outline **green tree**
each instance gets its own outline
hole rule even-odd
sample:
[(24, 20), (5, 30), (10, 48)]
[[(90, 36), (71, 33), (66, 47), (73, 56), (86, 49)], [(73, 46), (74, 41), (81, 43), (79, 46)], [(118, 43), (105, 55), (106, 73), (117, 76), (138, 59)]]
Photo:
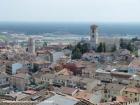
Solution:
[(122, 39), (120, 39), (120, 47), (123, 48), (124, 46), (124, 40)]
[(134, 45), (132, 43), (128, 43), (127, 48), (129, 51), (133, 52), (135, 49)]
[(120, 39), (120, 48), (125, 49), (127, 49), (128, 43), (128, 41), (123, 40), (125, 39)]
[(115, 44), (114, 44), (111, 50), (111, 52), (113, 52), (117, 50), (117, 48)]
[(72, 52), (72, 59), (80, 59), (82, 55), (82, 53), (81, 53), (79, 48), (75, 48)]
[(44, 42), (43, 45), (43, 47), (47, 47), (47, 42)]
[(72, 59), (80, 59), (82, 55), (83, 54), (89, 51), (89, 44), (85, 43), (78, 43), (72, 51)]
[(137, 41), (139, 41), (138, 37), (133, 38), (131, 40), (132, 42)]
[(82, 54), (87, 53), (85, 52), (89, 52), (89, 45), (86, 43), (85, 43), (81, 46), (79, 47), (81, 47), (80, 50)]
[(103, 50), (103, 46), (102, 42), (100, 43), (99, 44), (97, 48), (97, 52), (102, 52)]
[(77, 49), (78, 47), (81, 52), (82, 46), (80, 42), (79, 42), (76, 46)]

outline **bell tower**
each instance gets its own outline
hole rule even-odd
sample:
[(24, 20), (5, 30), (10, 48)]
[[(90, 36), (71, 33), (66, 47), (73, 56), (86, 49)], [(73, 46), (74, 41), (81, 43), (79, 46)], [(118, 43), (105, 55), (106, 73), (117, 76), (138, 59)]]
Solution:
[(90, 30), (90, 44), (92, 49), (95, 49), (98, 43), (98, 26), (96, 25), (91, 25)]

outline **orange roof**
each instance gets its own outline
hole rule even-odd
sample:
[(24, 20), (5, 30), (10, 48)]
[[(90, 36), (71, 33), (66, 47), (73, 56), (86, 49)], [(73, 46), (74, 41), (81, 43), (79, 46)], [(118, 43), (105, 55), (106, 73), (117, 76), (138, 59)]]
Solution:
[(51, 52), (47, 50), (41, 50), (36, 52), (38, 54), (47, 54)]
[(36, 93), (36, 91), (32, 90), (26, 90), (28, 91), (24, 91), (23, 93), (32, 95)]
[(75, 88), (63, 87), (62, 87), (61, 91), (62, 89), (62, 93), (66, 94), (71, 95), (76, 91), (78, 90)]
[(32, 63), (37, 64), (48, 64), (50, 62), (46, 61), (35, 61)]
[(120, 102), (127, 102), (131, 101), (131, 99), (125, 96), (117, 96), (117, 101)]
[(73, 96), (78, 99), (82, 99), (89, 100), (91, 98), (91, 94), (87, 92), (83, 91), (80, 91), (78, 92)]
[(135, 93), (139, 93), (140, 95), (140, 88), (126, 88), (124, 91)]
[(71, 75), (73, 73), (71, 71), (66, 68), (64, 68), (64, 69), (60, 71), (57, 73), (55, 74), (62, 75)]

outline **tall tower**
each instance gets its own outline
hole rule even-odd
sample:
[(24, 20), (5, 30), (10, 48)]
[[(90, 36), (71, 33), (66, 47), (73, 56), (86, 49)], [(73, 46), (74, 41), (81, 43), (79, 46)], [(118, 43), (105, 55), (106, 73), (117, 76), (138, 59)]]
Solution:
[(33, 53), (35, 53), (35, 40), (33, 38), (29, 38), (28, 41), (28, 52)]
[(90, 30), (90, 44), (92, 49), (95, 49), (98, 43), (98, 28), (97, 30), (98, 26), (96, 25), (91, 25)]

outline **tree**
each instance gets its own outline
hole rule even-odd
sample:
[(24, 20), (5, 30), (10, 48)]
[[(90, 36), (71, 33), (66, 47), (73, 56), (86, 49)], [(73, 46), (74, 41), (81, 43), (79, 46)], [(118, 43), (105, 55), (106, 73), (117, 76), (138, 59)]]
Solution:
[(80, 42), (75, 46), (81, 50), (82, 48), (82, 46)]
[(138, 37), (133, 38), (131, 40), (132, 42), (137, 41), (139, 41)]
[(132, 43), (128, 43), (127, 48), (129, 51), (133, 52), (135, 49), (134, 45)]
[(82, 54), (88, 52), (89, 52), (89, 45), (86, 43), (84, 43), (81, 47), (80, 45), (81, 49), (80, 50)]
[(106, 46), (104, 42), (102, 45), (102, 52), (106, 52)]
[(113, 52), (117, 50), (117, 48), (115, 44), (114, 44), (111, 50), (111, 52)]
[(81, 53), (79, 48), (75, 48), (72, 52), (72, 59), (80, 59), (82, 55), (82, 53)]
[(128, 43), (129, 42), (130, 43), (132, 41), (123, 40), (125, 39), (120, 39), (120, 48), (125, 49), (127, 49)]
[(78, 43), (72, 51), (72, 59), (80, 59), (82, 55), (83, 54), (87, 52), (89, 52), (89, 44), (85, 43)]
[(123, 48), (124, 46), (124, 41), (121, 37), (120, 42), (120, 47)]
[(44, 42), (43, 45), (43, 47), (47, 47), (47, 42)]
[(99, 46), (97, 48), (97, 52), (102, 52), (103, 50), (102, 51), (103, 47), (103, 44), (101, 43), (99, 43)]
[(71, 44), (65, 47), (65, 49), (67, 49), (72, 50), (73, 48), (73, 46)]

